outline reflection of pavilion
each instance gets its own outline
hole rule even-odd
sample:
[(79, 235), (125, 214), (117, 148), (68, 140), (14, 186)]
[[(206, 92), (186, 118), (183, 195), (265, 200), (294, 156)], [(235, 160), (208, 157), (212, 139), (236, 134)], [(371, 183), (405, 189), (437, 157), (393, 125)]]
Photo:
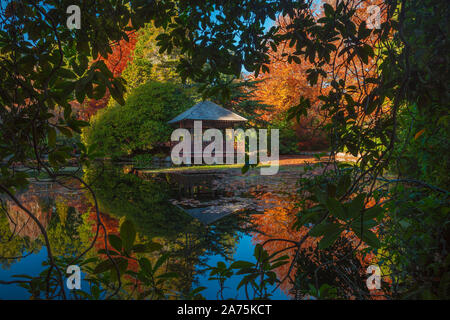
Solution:
[[(192, 145), (191, 149), (192, 155), (194, 159), (198, 157), (202, 160), (202, 154), (195, 153), (193, 143), (195, 138), (194, 133), (194, 121), (201, 121), (202, 125), (202, 132), (206, 129), (219, 129), (225, 138), (225, 129), (234, 129), (235, 126), (245, 123), (247, 119), (210, 101), (202, 101), (168, 122), (168, 123), (181, 128), (187, 129), (191, 134), (192, 139), (191, 141)], [(226, 157), (227, 151), (224, 137), (223, 146), (223, 157)], [(203, 141), (202, 152), (210, 142)], [(234, 156), (236, 147), (234, 146), (233, 155)]]

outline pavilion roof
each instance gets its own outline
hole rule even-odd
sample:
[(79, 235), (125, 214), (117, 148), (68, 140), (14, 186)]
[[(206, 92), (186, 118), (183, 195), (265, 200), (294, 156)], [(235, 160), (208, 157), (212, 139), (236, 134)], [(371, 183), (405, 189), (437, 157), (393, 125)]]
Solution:
[(243, 122), (247, 121), (247, 119), (237, 114), (214, 103), (210, 101), (203, 101), (198, 103), (189, 109), (174, 118), (167, 123), (176, 123), (185, 120), (200, 120), (238, 122)]

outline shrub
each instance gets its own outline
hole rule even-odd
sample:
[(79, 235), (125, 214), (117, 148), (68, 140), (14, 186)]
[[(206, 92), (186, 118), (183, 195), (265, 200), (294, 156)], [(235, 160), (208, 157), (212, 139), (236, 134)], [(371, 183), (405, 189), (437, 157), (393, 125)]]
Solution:
[(328, 149), (329, 146), (328, 141), (329, 140), (324, 130), (315, 130), (314, 125), (310, 123), (311, 119), (307, 121), (303, 119), (298, 123), (294, 120), (276, 119), (271, 127), (279, 129), (280, 154), (295, 154), (304, 151), (322, 151)]
[(170, 139), (171, 127), (166, 122), (195, 104), (188, 90), (179, 84), (150, 81), (136, 88), (127, 98), (125, 105), (121, 106), (116, 103), (98, 112), (91, 120), (91, 127), (83, 131), (82, 138), (83, 143), (88, 146), (96, 144), (100, 152), (104, 153), (106, 157), (116, 158), (124, 156), (131, 156), (136, 154), (158, 150)]

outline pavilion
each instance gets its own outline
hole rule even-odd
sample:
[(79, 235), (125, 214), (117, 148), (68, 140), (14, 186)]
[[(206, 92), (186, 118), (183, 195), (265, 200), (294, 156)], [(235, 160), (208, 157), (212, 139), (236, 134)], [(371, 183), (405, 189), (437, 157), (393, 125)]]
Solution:
[[(225, 134), (225, 130), (229, 128), (234, 129), (235, 126), (244, 124), (247, 120), (247, 119), (210, 101), (202, 101), (169, 121), (168, 123), (179, 128), (184, 128), (189, 130), (192, 135), (194, 134), (194, 121), (202, 121), (202, 129), (214, 128), (220, 130)], [(226, 154), (225, 141), (224, 142), (223, 155), (225, 158)], [(203, 142), (203, 148), (210, 143), (208, 142)], [(194, 158), (201, 155), (192, 154)]]

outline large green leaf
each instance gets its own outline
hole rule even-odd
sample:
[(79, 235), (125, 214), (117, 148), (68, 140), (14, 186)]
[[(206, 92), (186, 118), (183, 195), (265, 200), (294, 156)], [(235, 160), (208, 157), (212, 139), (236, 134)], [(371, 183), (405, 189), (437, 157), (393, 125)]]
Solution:
[(314, 226), (309, 233), (311, 236), (318, 237), (328, 234), (333, 233), (338, 231), (336, 230), (340, 230), (340, 225), (334, 223), (330, 223), (324, 222)]
[(367, 210), (364, 214), (364, 219), (373, 219), (377, 218), (384, 212), (384, 208), (380, 206), (375, 206)]
[(136, 237), (136, 233), (134, 225), (131, 221), (127, 219), (121, 224), (120, 229), (120, 235), (122, 240), (123, 246), (126, 251), (129, 251), (132, 247), (134, 243)]
[(334, 243), (339, 236), (341, 232), (341, 230), (339, 229), (337, 229), (332, 232), (325, 234), (325, 236), (320, 240), (319, 245), (319, 249), (325, 249)]
[(353, 229), (357, 236), (368, 245), (374, 248), (379, 248), (380, 246), (381, 245), (379, 240), (375, 234), (371, 231), (367, 229), (365, 231), (364, 229), (361, 237), (361, 231), (357, 229)]
[(358, 217), (362, 210), (364, 206), (364, 202), (366, 195), (367, 194), (361, 193), (363, 194), (358, 194), (348, 205), (348, 211), (349, 215), (351, 218), (355, 218)]
[(114, 258), (112, 259), (108, 259), (101, 262), (96, 266), (93, 272), (95, 274), (102, 273), (112, 269), (115, 269), (115, 265), (119, 268), (120, 272), (127, 268), (128, 262), (126, 259), (122, 258)]
[(346, 211), (345, 210), (341, 203), (334, 198), (328, 198), (326, 202), (328, 210), (330, 211), (331, 215), (338, 218), (338, 219), (345, 220), (347, 217)]
[(246, 261), (236, 261), (231, 264), (230, 268), (233, 269), (249, 268), (254, 266), (254, 263), (253, 263)]
[(108, 237), (109, 242), (113, 248), (120, 252), (122, 251), (122, 240), (118, 236), (114, 234), (109, 234)]

